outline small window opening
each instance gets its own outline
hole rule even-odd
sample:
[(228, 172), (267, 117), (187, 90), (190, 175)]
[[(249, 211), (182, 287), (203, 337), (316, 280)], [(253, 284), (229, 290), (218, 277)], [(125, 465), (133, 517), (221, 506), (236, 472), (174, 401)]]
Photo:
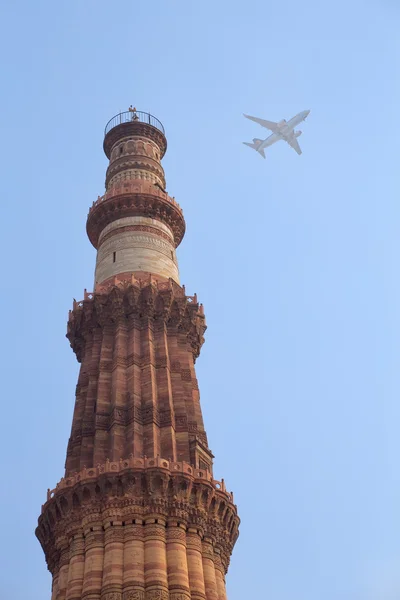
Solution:
[(113, 261), (115, 264), (116, 260), (116, 252), (113, 252)]
[(123, 152), (123, 145), (121, 145), (119, 149), (121, 155)]

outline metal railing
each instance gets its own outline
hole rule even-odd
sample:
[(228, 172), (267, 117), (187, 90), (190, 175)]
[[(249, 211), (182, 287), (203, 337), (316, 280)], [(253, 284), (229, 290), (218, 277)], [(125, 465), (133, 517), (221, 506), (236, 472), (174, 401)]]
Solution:
[(133, 109), (131, 109), (128, 111), (120, 113), (112, 118), (106, 125), (104, 135), (106, 136), (109, 131), (120, 124), (137, 121), (142, 123), (146, 123), (154, 127), (160, 131), (165, 135), (165, 131), (163, 126), (161, 122), (151, 114)]

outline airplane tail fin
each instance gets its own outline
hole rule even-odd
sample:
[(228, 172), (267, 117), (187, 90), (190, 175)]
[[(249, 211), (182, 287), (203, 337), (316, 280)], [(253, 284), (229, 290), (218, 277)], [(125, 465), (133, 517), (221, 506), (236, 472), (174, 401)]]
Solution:
[(247, 142), (243, 142), (243, 144), (248, 146), (254, 149), (258, 152), (265, 158), (264, 148), (259, 149), (262, 143), (262, 140), (255, 138), (254, 138), (252, 143)]

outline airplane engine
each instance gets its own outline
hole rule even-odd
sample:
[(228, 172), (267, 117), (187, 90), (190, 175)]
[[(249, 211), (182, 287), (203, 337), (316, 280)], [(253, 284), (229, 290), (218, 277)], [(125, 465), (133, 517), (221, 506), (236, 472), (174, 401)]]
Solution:
[(286, 124), (286, 120), (284, 119), (282, 120), (279, 122), (278, 121), (278, 126), (282, 126)]
[(296, 138), (300, 137), (300, 136), (302, 133), (303, 132), (299, 130), (299, 131), (294, 132), (294, 134)]

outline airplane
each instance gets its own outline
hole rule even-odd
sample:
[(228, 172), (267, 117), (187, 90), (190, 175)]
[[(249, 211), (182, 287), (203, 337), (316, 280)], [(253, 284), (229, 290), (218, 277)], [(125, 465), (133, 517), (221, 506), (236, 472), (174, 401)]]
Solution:
[(284, 119), (277, 123), (261, 119), (244, 114), (245, 117), (259, 124), (273, 132), (271, 135), (264, 140), (254, 138), (252, 143), (242, 142), (246, 145), (254, 149), (265, 159), (265, 154), (264, 149), (270, 146), (280, 140), (284, 140), (300, 155), (302, 152), (297, 139), (302, 133), (301, 131), (294, 131), (294, 128), (300, 123), (306, 119), (310, 112), (310, 110), (306, 110), (299, 113), (288, 121)]

